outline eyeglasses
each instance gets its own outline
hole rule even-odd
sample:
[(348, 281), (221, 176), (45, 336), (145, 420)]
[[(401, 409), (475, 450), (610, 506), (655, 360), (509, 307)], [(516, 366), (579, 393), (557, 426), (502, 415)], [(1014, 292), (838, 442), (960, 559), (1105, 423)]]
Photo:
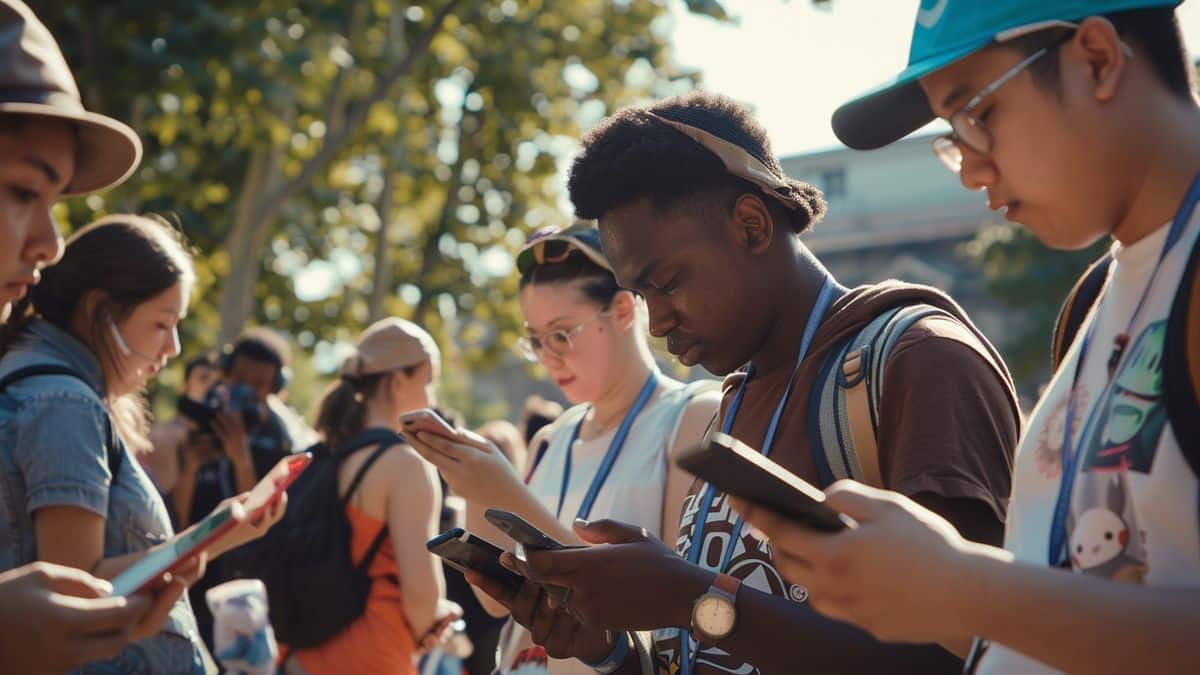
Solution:
[(990, 155), (993, 149), (994, 142), (992, 134), (983, 121), (974, 114), (975, 109), (988, 97), (1039, 59), (1064, 44), (1072, 37), (1074, 33), (1067, 33), (1050, 45), (1036, 50), (996, 80), (985, 87), (948, 119), (953, 132), (935, 138), (932, 143), (934, 153), (951, 172), (958, 173), (962, 170), (963, 155), (961, 146), (965, 146), (980, 155)]
[(539, 360), (539, 354), (542, 350), (546, 350), (558, 357), (564, 357), (572, 353), (573, 349), (572, 339), (576, 336), (591, 322), (608, 313), (608, 309), (603, 309), (593, 316), (572, 328), (552, 331), (540, 336), (536, 335), (521, 336), (517, 341), (517, 346), (522, 356), (531, 363)]

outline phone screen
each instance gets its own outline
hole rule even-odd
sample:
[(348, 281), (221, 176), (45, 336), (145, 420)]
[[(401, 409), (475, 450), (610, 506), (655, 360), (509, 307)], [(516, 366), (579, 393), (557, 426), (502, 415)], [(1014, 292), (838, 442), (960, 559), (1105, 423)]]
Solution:
[(235, 517), (235, 511), (232, 505), (212, 513), (187, 531), (178, 535), (162, 546), (150, 552), (113, 579), (113, 595), (128, 595), (137, 591), (180, 560), (193, 552), (215, 534), (226, 528)]

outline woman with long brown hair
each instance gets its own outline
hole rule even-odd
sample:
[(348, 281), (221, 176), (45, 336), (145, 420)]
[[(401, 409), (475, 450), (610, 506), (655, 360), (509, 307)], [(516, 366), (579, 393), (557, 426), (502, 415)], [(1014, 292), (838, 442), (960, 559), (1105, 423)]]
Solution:
[[(16, 305), (3, 335), (0, 378), (9, 380), (0, 398), (0, 570), (38, 560), (78, 568), (103, 578), (112, 578), (174, 535), (164, 503), (143, 469), (126, 450), (147, 444), (148, 412), (142, 391), (147, 381), (180, 352), (176, 326), (185, 314), (194, 279), (191, 257), (178, 233), (164, 222), (143, 217), (123, 215), (104, 218), (75, 233), (68, 241), (61, 261), (43, 271), (41, 283)], [(194, 616), (185, 595), (174, 605), (164, 630), (132, 644), (109, 663), (84, 665), (83, 672), (195, 672), (212, 667), (197, 634)], [(242, 524), (208, 549), (211, 558), (264, 532), (279, 515), (271, 512), (258, 526)]]

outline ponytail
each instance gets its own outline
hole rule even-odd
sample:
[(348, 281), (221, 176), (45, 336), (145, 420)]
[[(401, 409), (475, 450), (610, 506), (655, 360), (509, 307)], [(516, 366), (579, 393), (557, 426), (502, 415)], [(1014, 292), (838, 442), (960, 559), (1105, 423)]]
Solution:
[(366, 425), (366, 399), (374, 394), (390, 373), (384, 372), (358, 376), (342, 375), (328, 387), (318, 403), (315, 426), (316, 430), (328, 446), (335, 447), (344, 443), (365, 429)]

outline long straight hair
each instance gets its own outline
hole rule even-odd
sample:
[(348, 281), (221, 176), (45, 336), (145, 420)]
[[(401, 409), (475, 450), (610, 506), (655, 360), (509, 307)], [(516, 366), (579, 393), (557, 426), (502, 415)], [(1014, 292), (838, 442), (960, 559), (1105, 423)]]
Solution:
[[(108, 327), (110, 323), (123, 321), (141, 304), (181, 282), (189, 292), (195, 280), (192, 257), (180, 233), (168, 223), (158, 218), (124, 214), (104, 217), (78, 231), (67, 240), (62, 260), (42, 271), (42, 280), (13, 309), (12, 318), (0, 334), (0, 350), (7, 352), (21, 337), (35, 318), (43, 319), (79, 339), (97, 359), (108, 382), (125, 374), (118, 348)], [(114, 397), (104, 392), (102, 397), (118, 433), (133, 450), (148, 448), (149, 410), (142, 391)], [(83, 311), (83, 299), (92, 290), (103, 294), (89, 323), (77, 332), (74, 328), (77, 313)]]

